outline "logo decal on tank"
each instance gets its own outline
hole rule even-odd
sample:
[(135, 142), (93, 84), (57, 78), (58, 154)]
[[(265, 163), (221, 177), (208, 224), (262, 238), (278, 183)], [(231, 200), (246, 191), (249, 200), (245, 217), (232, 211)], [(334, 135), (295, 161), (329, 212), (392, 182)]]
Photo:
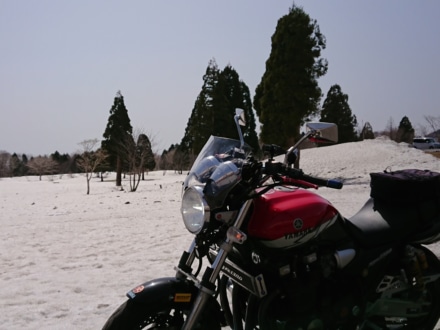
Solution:
[[(286, 233), (281, 237), (277, 239), (271, 240), (263, 240), (261, 241), (265, 246), (275, 248), (289, 248), (303, 244), (316, 237), (322, 232), (324, 231), (335, 223), (338, 217), (338, 214), (333, 215), (335, 216), (323, 221), (318, 227), (307, 228), (303, 229), (304, 225), (303, 220), (298, 218), (294, 220), (293, 225), (296, 231)], [(297, 229), (296, 225), (300, 226), (299, 225), (301, 220), (302, 225), (301, 229)]]
[(302, 229), (303, 225), (303, 220), (299, 218), (298, 218), (294, 220), (293, 223), (293, 227), (297, 230), (298, 230)]

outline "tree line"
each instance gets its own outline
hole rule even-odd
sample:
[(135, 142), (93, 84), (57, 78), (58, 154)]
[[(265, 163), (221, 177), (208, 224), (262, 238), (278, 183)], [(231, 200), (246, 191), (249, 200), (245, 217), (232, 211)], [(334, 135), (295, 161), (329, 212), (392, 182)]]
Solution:
[[(184, 135), (180, 142), (173, 144), (159, 155), (154, 155), (152, 149), (152, 137), (133, 129), (121, 91), (116, 93), (102, 140), (93, 139), (80, 142), (83, 152), (71, 156), (57, 152), (49, 156), (39, 156), (28, 159), (25, 155), (10, 155), (5, 152), (0, 152), (0, 176), (9, 176), (33, 174), (38, 175), (60, 173), (93, 172), (115, 171), (117, 175), (116, 185), (120, 186), (123, 173), (129, 176), (130, 190), (135, 191), (145, 172), (155, 169), (183, 171), (188, 169), (210, 135), (219, 135), (231, 138), (237, 138), (237, 132), (232, 118), (237, 107), (244, 110), (248, 123), (243, 132), (247, 142), (253, 149), (256, 155), (260, 155), (260, 145), (264, 143), (276, 144), (286, 148), (294, 144), (300, 136), (300, 130), (303, 124), (311, 120), (337, 123), (339, 132), (339, 143), (342, 143), (374, 138), (376, 134), (368, 121), (359, 129), (357, 118), (350, 108), (348, 95), (344, 93), (340, 85), (336, 83), (330, 87), (321, 105), (321, 99), (323, 95), (317, 80), (326, 74), (329, 65), (326, 59), (321, 56), (321, 52), (326, 48), (326, 38), (321, 32), (318, 24), (300, 7), (293, 5), (285, 16), (278, 20), (275, 31), (271, 39), (271, 51), (265, 66), (265, 71), (255, 91), (253, 99), (246, 83), (240, 79), (238, 72), (229, 64), (221, 70), (214, 59), (210, 60), (204, 75), (201, 90), (197, 96), (186, 126)], [(389, 132), (389, 136), (399, 142), (410, 142), (415, 133), (409, 118), (404, 116), (397, 129), (391, 121), (385, 133)], [(258, 136), (256, 129), (256, 119), (259, 120), (261, 130)], [(434, 128), (440, 128), (434, 116), (431, 122)]]
[(5, 151), (0, 151), (0, 177), (36, 175), (40, 176), (44, 175), (48, 175), (70, 173), (77, 173), (81, 172), (76, 162), (79, 156), (78, 154), (71, 155), (67, 154), (61, 154), (57, 151), (50, 155), (38, 156), (28, 156), (25, 154), (19, 154), (15, 153), (11, 154)]

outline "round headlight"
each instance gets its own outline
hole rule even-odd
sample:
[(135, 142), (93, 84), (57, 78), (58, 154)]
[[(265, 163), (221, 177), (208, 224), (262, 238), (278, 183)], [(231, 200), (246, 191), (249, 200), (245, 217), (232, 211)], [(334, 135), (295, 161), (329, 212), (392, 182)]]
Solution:
[(183, 218), (184, 223), (186, 227), (191, 233), (196, 234), (202, 230), (204, 223), (209, 221), (210, 214), (210, 210), (208, 205), (203, 196), (203, 188), (197, 186), (193, 186), (186, 189), (182, 197), (181, 213)]

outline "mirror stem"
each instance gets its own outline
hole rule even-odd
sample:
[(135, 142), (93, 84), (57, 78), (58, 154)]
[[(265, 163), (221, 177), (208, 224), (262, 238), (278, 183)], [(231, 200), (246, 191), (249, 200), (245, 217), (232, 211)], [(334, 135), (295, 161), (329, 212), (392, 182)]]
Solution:
[(315, 134), (316, 132), (315, 130), (311, 130), (302, 136), (293, 146), (289, 148), (285, 156), (284, 160), (284, 164), (291, 166), (289, 165), (291, 165), (289, 161), (288, 161), (290, 154), (292, 154), (308, 137)]
[(243, 134), (240, 126), (239, 119), (240, 121), (240, 117), (239, 115), (235, 115), (234, 118), (237, 128), (240, 140), (240, 149), (242, 150), (244, 147), (244, 143), (245, 145)]

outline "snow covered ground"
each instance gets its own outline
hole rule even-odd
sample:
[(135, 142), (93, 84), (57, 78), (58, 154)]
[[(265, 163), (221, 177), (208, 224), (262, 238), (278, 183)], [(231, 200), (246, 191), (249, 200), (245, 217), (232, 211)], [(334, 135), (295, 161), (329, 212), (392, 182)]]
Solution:
[[(173, 268), (177, 262), (183, 249), (187, 248), (193, 236), (187, 232), (180, 218), (181, 184), (185, 176), (168, 171), (165, 175), (159, 171), (150, 173), (140, 185), (137, 192), (122, 191), (115, 186), (114, 176), (110, 175), (102, 182), (96, 178), (92, 178), (90, 195), (86, 195), (86, 178), (80, 175), (45, 176), (41, 181), (36, 177), (4, 178), (0, 180), (0, 329), (100, 329), (108, 317), (125, 299), (125, 293), (136, 285), (157, 277), (174, 275)], [(440, 159), (402, 144), (379, 138), (379, 139), (306, 150), (301, 152), (301, 166), (306, 173), (327, 178), (341, 178), (345, 184), (342, 190), (322, 188), (317, 192), (329, 200), (347, 217), (353, 215), (369, 197), (369, 173), (381, 171), (389, 167), (393, 170), (408, 168), (427, 169), (440, 172)], [(432, 249), (440, 251), (440, 246), (434, 245)]]

